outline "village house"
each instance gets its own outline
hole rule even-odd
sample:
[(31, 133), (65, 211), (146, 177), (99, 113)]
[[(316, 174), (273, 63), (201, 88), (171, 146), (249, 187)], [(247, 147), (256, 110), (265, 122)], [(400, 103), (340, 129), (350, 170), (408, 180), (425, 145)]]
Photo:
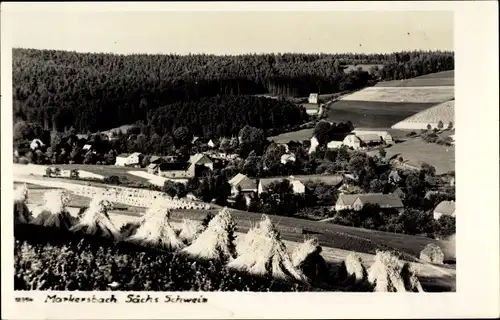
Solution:
[(308, 99), (308, 103), (313, 104), (317, 104), (318, 102), (318, 94), (316, 93), (311, 93)]
[(185, 162), (168, 162), (162, 163), (155, 167), (151, 166), (151, 170), (148, 166), (148, 171), (154, 172), (156, 174), (162, 177), (172, 179), (188, 179), (197, 176), (197, 168), (203, 167), (213, 171), (214, 162), (206, 155), (202, 154), (197, 154), (190, 157), (189, 161)]
[(434, 210), (433, 215), (434, 219), (437, 220), (442, 216), (444, 215), (448, 216), (455, 217), (455, 202), (453, 201), (442, 201), (442, 202), (438, 204)]
[[(162, 163), (157, 166), (154, 172), (159, 176), (166, 178), (173, 179), (187, 179), (195, 177), (195, 166), (190, 164), (189, 162), (174, 162), (170, 163)], [(148, 170), (149, 172), (149, 167)]]
[(200, 153), (197, 154), (192, 156), (191, 156), (189, 160), (189, 163), (193, 166), (197, 165), (204, 166), (210, 169), (211, 170), (213, 170), (213, 162), (207, 155)]
[(343, 145), (352, 148), (356, 150), (361, 148), (362, 142), (357, 136), (353, 134), (350, 134), (346, 136), (343, 141)]
[[(352, 133), (356, 134), (361, 140), (366, 141), (364, 140), (371, 141), (383, 141), (387, 144), (393, 144), (394, 140), (392, 136), (389, 132), (385, 131), (367, 130), (359, 129), (357, 129), (352, 131)], [(366, 136), (368, 138), (362, 138)], [(377, 138), (374, 137), (377, 136)]]
[(369, 193), (365, 194), (340, 194), (335, 205), (335, 211), (348, 210), (352, 210), (359, 211), (367, 204), (379, 205), (381, 209), (391, 209), (395, 210), (400, 214), (404, 211), (404, 206), (400, 198), (395, 194)]
[(238, 174), (228, 181), (228, 182), (231, 186), (231, 195), (234, 196), (238, 194), (238, 190), (241, 190), (241, 193), (246, 194), (250, 194), (258, 192), (258, 185), (256, 180), (250, 178), (243, 174), (239, 173)]
[(371, 133), (365, 133), (361, 134), (356, 134), (356, 136), (361, 142), (361, 146), (365, 146), (378, 144), (382, 143), (383, 140), (382, 139), (379, 135)]
[(116, 159), (115, 165), (118, 166), (136, 166), (140, 164), (143, 156), (140, 152), (136, 152), (131, 154), (126, 154), (124, 153), (117, 156)]

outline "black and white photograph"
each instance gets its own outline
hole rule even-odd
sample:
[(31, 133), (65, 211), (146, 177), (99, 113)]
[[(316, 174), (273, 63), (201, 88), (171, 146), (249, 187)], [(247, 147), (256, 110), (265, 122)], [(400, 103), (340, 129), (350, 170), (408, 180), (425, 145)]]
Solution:
[[(2, 83), (2, 116), (10, 119), (12, 150), (2, 142), (2, 175), (12, 176), (13, 191), (11, 199), (5, 199), (2, 185), (2, 202), (13, 203), (13, 273), (11, 277), (14, 293), (45, 292), (76, 296), (91, 293), (124, 292), (127, 302), (143, 302), (141, 292), (178, 292), (169, 299), (185, 303), (202, 303), (209, 292), (373, 293), (453, 294), (457, 293), (457, 270), (466, 257), (457, 258), (457, 221), (464, 215), (481, 215), (458, 209), (457, 203), (473, 200), (462, 192), (457, 200), (456, 185), (472, 186), (455, 171), (476, 169), (456, 166), (456, 130), (461, 130), (456, 114), (456, 36), (454, 11), (380, 11), (180, 10), (31, 10), (27, 4), (17, 11), (10, 5), (11, 106), (6, 106)], [(478, 130), (468, 154), (487, 147)], [(63, 302), (58, 295), (43, 295), (43, 303)], [(8, 152), (12, 168), (4, 172), (4, 154)]]

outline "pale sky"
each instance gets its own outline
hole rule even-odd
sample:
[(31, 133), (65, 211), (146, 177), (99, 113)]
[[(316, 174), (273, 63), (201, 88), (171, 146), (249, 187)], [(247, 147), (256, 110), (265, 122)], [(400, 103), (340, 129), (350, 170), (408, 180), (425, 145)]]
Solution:
[(12, 47), (73, 50), (83, 52), (148, 53), (198, 53), (231, 54), (272, 52), (337, 53), (348, 52), (371, 53), (380, 53), (407, 50), (453, 50), (453, 12), (440, 11), (399, 11), (311, 12), (306, 11), (298, 12), (288, 11), (274, 12), (242, 11), (174, 12), (170, 11), (156, 12), (24, 12), (12, 13)]

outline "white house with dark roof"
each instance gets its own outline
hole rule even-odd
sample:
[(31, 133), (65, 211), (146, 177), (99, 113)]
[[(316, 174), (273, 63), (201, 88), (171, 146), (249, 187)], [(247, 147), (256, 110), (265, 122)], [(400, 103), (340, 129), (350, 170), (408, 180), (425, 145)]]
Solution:
[(311, 93), (308, 99), (308, 103), (313, 104), (317, 104), (318, 102), (318, 93)]
[(362, 140), (361, 142), (360, 138), (353, 134), (350, 134), (345, 137), (343, 141), (343, 145), (350, 147), (356, 150), (361, 148)]
[(239, 173), (238, 174), (228, 181), (228, 182), (231, 186), (231, 195), (235, 195), (238, 194), (238, 191), (241, 187), (241, 192), (245, 194), (251, 193), (258, 192), (258, 185), (256, 180), (250, 178), (243, 174)]
[(400, 198), (395, 194), (369, 193), (365, 194), (340, 194), (335, 205), (335, 211), (348, 210), (354, 210), (359, 211), (367, 204), (379, 205), (381, 209), (394, 209), (400, 213), (404, 210), (404, 206)]
[(453, 217), (455, 217), (455, 202), (453, 201), (442, 201), (442, 202), (438, 204), (434, 210), (433, 215), (434, 219), (438, 220), (441, 216), (445, 215)]
[(211, 170), (213, 170), (213, 162), (207, 155), (200, 153), (199, 153), (190, 157), (189, 161), (190, 165), (194, 166), (197, 165), (201, 165), (206, 167), (210, 169)]
[[(372, 140), (379, 139), (376, 141), (381, 141), (382, 139), (385, 143), (389, 144), (393, 144), (394, 140), (392, 136), (389, 132), (385, 131), (371, 130), (356, 129), (351, 132), (355, 134), (363, 141), (365, 136), (367, 140)], [(376, 135), (379, 138), (375, 138)]]
[(136, 153), (128, 154), (124, 154), (126, 153), (121, 154), (116, 157), (115, 165), (118, 166), (132, 166), (139, 165), (141, 161), (142, 154), (138, 152), (134, 152)]

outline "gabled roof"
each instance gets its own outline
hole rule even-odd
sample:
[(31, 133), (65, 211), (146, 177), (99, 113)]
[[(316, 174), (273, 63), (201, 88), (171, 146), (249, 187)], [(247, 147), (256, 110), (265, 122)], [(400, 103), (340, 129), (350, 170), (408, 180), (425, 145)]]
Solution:
[(158, 162), (156, 161), (161, 161), (161, 157), (159, 156), (151, 156), (150, 160), (148, 161), (151, 163)]
[(256, 190), (257, 188), (257, 183), (255, 179), (251, 179), (246, 176), (246, 175), (239, 173), (237, 175), (230, 180), (229, 179), (229, 184), (235, 188), (240, 187), (243, 191), (248, 190)]
[(139, 152), (135, 152), (129, 155), (132, 156), (139, 156), (143, 154)]
[(196, 164), (202, 160), (204, 158), (205, 158), (209, 161), (212, 162), (212, 161), (209, 157), (204, 154), (200, 153), (199, 153), (190, 157), (189, 162), (192, 164)]
[(350, 134), (345, 137), (343, 142), (355, 143), (359, 143), (361, 142), (360, 138), (353, 134)]
[(362, 194), (358, 196), (359, 201), (363, 204), (376, 204), (383, 208), (403, 208), (404, 206), (401, 200), (397, 195), (393, 194), (388, 194), (374, 193), (372, 194)]
[(149, 170), (150, 169), (154, 169), (160, 166), (158, 165), (160, 164), (152, 163), (148, 165)]
[(381, 136), (377, 134), (369, 133), (360, 133), (356, 135), (360, 140), (366, 143), (367, 142), (376, 142), (381, 140)]
[(453, 201), (443, 201), (437, 205), (434, 211), (440, 213), (444, 215), (455, 216), (455, 202)]
[(350, 206), (355, 202), (359, 195), (357, 194), (340, 194), (337, 200), (337, 204), (342, 205)]

